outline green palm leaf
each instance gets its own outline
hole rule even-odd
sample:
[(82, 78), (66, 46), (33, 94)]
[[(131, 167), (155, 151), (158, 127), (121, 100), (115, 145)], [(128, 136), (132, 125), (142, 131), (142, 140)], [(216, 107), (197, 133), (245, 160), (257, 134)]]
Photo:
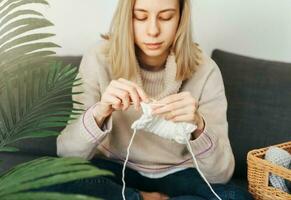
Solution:
[[(34, 199), (42, 194), (48, 199), (63, 199), (71, 197), (79, 200), (83, 196), (73, 195), (65, 196), (61, 194), (55, 193), (42, 193), (38, 192), (32, 193), (24, 193), (25, 191), (37, 189), (57, 184), (65, 183), (71, 181), (97, 176), (104, 175), (113, 175), (110, 172), (93, 167), (88, 162), (78, 158), (59, 158), (45, 157), (22, 164), (12, 169), (6, 173), (0, 176), (0, 199), (26, 199), (21, 197), (23, 195), (27, 197), (31, 196), (30, 198)], [(92, 200), (95, 198), (86, 198)]]
[[(42, 14), (36, 11), (21, 8), (30, 4), (39, 4), (48, 5), (47, 0), (6, 0), (0, 7), (0, 74), (6, 72), (13, 74), (18, 70), (24, 70), (20, 67), (26, 68), (29, 64), (30, 68), (39, 66), (36, 64), (43, 63), (47, 58), (47, 56), (55, 54), (56, 52), (49, 50), (60, 46), (50, 42), (40, 41), (36, 43), (36, 41), (46, 39), (54, 36), (54, 34), (43, 33), (35, 34), (31, 34), (29, 32), (54, 25), (51, 22), (44, 18)], [(0, 88), (1, 90), (4, 86), (3, 80), (0, 79)]]
[[(54, 34), (46, 33), (30, 33), (33, 31), (54, 25), (44, 18), (42, 14), (36, 11), (21, 8), (22, 6), (35, 3), (47, 5), (47, 0), (0, 0), (0, 103), (0, 152), (14, 152), (19, 149), (13, 147), (13, 143), (24, 138), (46, 137), (47, 136), (58, 135), (57, 127), (64, 127), (69, 121), (74, 119), (83, 110), (71, 108), (73, 103), (80, 103), (72, 101), (71, 96), (81, 92), (72, 92), (72, 87), (80, 85), (80, 79), (76, 79), (77, 72), (77, 68), (70, 65), (64, 66), (60, 63), (56, 62), (52, 62), (55, 52), (50, 50), (59, 46), (53, 43), (44, 41), (43, 40), (54, 36)], [(63, 194), (52, 192), (32, 192), (32, 190), (38, 189), (56, 184), (66, 183), (70, 181), (102, 175), (112, 175), (111, 173), (101, 170), (89, 165), (89, 162), (78, 158), (57, 158), (45, 157), (22, 164), (17, 166), (0, 176), (0, 200), (34, 200), (38, 199), (49, 200), (78, 200), (82, 199), (89, 200), (96, 200), (96, 198), (81, 195)]]
[(37, 40), (39, 40), (47, 38), (54, 36), (56, 35), (54, 34), (38, 33), (39, 34), (34, 34), (28, 35), (21, 37), (18, 38), (14, 40), (7, 43), (0, 48), (0, 52), (3, 51), (5, 50), (3, 49), (9, 49), (19, 45), (25, 43)]
[(13, 147), (6, 147), (8, 146), (0, 148), (0, 152), (14, 152), (18, 151), (18, 149)]
[(36, 3), (41, 4), (48, 5), (48, 2), (45, 0), (7, 0), (0, 8), (0, 18), (1, 18), (8, 13), (16, 9), (21, 6), (29, 4)]
[(36, 11), (24, 9), (25, 10), (20, 10), (16, 11), (11, 14), (6, 15), (5, 18), (2, 19), (0, 25), (0, 27), (2, 27), (8, 22), (15, 19), (17, 17), (25, 15), (32, 15), (39, 16), (43, 16), (42, 14)]
[(2, 200), (42, 200), (59, 200), (57, 199), (64, 200), (99, 200), (99, 198), (97, 199), (92, 197), (81, 195), (74, 195), (57, 193), (49, 192), (39, 192), (35, 193), (27, 192), (25, 193), (19, 193), (11, 195), (5, 196)]
[(5, 81), (5, 85), (6, 91), (3, 91), (0, 95), (1, 100), (0, 105), (0, 139), (1, 137), (0, 148), (21, 139), (35, 137), (42, 137), (52, 135), (56, 135), (60, 132), (50, 130), (51, 128), (60, 127), (64, 127), (67, 123), (67, 121), (74, 119), (74, 114), (78, 114), (80, 110), (76, 110), (72, 109), (72, 103), (71, 96), (75, 94), (71, 89), (74, 84), (79, 85), (79, 79), (75, 79), (78, 69), (70, 65), (63, 67), (60, 62), (50, 66), (49, 70), (41, 67), (34, 70), (28, 70), (18, 74), (14, 74), (12, 78), (6, 74), (0, 75), (0, 78)]

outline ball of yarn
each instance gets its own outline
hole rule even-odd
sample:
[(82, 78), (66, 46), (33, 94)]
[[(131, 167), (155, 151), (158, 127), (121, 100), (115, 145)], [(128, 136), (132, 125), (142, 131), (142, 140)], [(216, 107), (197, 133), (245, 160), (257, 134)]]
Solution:
[[(271, 146), (267, 151), (265, 157), (265, 159), (276, 165), (281, 166), (287, 168), (290, 166), (291, 160), (291, 156), (288, 151), (285, 150), (275, 146)], [(271, 185), (285, 192), (288, 192), (288, 189), (285, 183), (285, 180), (281, 177), (271, 173), (269, 177), (269, 178)]]
[[(290, 181), (286, 179), (285, 178), (285, 182), (287, 187), (289, 191), (290, 194), (291, 192), (291, 181)], [(290, 162), (288, 169), (290, 169), (291, 171), (291, 164)]]

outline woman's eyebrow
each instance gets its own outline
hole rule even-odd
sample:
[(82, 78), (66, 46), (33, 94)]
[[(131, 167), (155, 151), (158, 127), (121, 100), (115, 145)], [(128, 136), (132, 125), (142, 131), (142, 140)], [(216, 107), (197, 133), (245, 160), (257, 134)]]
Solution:
[[(172, 8), (167, 8), (169, 9), (165, 9), (158, 12), (161, 13), (170, 11), (174, 11), (175, 13), (176, 9)], [(139, 8), (135, 8), (134, 11), (147, 12), (149, 12), (147, 10)]]

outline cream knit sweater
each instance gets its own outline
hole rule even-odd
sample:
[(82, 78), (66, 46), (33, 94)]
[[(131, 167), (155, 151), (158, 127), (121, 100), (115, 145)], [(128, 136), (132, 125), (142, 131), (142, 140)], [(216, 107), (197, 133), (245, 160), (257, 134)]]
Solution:
[[(231, 178), (234, 168), (234, 159), (228, 137), (228, 125), (226, 117), (227, 104), (222, 77), (218, 66), (207, 56), (203, 55), (204, 62), (199, 67), (191, 79), (183, 82), (175, 80), (176, 70), (175, 56), (170, 54), (163, 70), (156, 72), (147, 71), (141, 68), (136, 81), (139, 86), (143, 88), (148, 95), (153, 98), (158, 99), (165, 97), (171, 94), (187, 91), (199, 102), (199, 111), (203, 117), (206, 124), (204, 132), (195, 140), (190, 141), (192, 149), (196, 156), (200, 168), (209, 182), (214, 183), (225, 183)], [(131, 107), (126, 111), (115, 111), (104, 123), (102, 127), (98, 127), (93, 117), (92, 110), (93, 106), (97, 106), (102, 94), (112, 79), (111, 78), (108, 64), (103, 53), (105, 42), (101, 42), (93, 47), (84, 55), (80, 65), (78, 77), (82, 78), (83, 85), (74, 88), (73, 91), (84, 92), (81, 94), (75, 95), (73, 100), (78, 101), (83, 103), (83, 105), (74, 105), (75, 108), (81, 108), (87, 110), (67, 126), (57, 138), (57, 151), (58, 155), (63, 157), (74, 156), (90, 159), (95, 155), (122, 163), (126, 155), (126, 149), (133, 131), (130, 127), (132, 123), (142, 115), (141, 111), (138, 112)], [(164, 173), (193, 166), (192, 158), (185, 145), (181, 144), (165, 139), (153, 134), (138, 131), (132, 145), (128, 166), (142, 173)]]

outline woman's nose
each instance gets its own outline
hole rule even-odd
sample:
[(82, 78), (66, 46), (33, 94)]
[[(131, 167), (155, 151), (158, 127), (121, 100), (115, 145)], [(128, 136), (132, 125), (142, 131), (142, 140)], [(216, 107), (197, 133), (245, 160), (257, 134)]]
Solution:
[(160, 29), (158, 24), (157, 21), (158, 20), (150, 20), (148, 25), (148, 29), (147, 31), (149, 36), (153, 37), (157, 37), (160, 33)]

